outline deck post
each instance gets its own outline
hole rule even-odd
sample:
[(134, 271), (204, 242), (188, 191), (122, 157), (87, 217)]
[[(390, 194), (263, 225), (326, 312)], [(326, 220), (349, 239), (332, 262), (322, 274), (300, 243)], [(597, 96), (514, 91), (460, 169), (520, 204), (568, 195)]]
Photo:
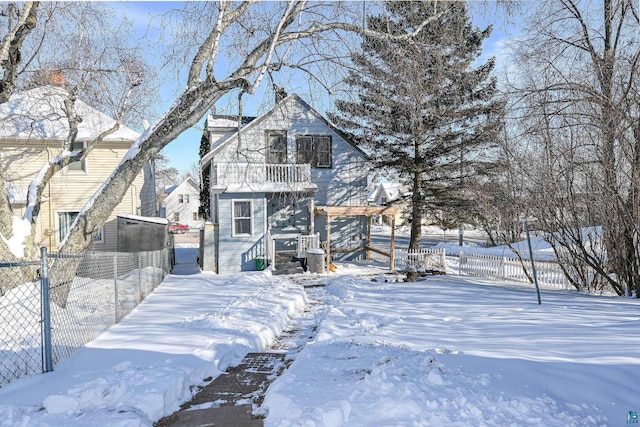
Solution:
[(371, 261), (371, 254), (370, 250), (371, 244), (371, 234), (372, 216), (367, 216), (367, 238), (366, 245), (367, 249), (366, 256), (367, 261)]
[(315, 234), (315, 209), (313, 196), (310, 201), (310, 208), (309, 206), (310, 216), (309, 233), (311, 235)]

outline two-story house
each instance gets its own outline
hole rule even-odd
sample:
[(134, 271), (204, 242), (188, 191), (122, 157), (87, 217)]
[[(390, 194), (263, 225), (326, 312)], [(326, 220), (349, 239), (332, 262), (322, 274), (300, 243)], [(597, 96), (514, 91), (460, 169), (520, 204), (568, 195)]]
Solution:
[[(210, 192), (212, 222), (217, 226), (213, 239), (206, 239), (205, 254), (213, 254), (217, 272), (224, 273), (252, 270), (261, 267), (254, 260), (263, 256), (272, 259), (280, 252), (303, 257), (305, 248), (318, 246), (327, 239), (327, 216), (315, 215), (314, 206), (366, 206), (368, 165), (365, 154), (344, 134), (298, 96), (294, 94), (282, 99), (270, 110), (261, 116), (251, 120), (242, 120), (239, 131), (237, 117), (210, 115), (206, 123), (211, 140), (211, 151), (201, 159), (200, 167), (210, 175)], [(363, 257), (363, 240), (366, 234), (366, 218), (347, 217), (331, 220), (330, 250), (335, 260)]]
[[(26, 190), (42, 167), (61, 152), (63, 142), (69, 133), (69, 125), (63, 109), (68, 92), (62, 87), (47, 85), (14, 94), (7, 103), (0, 105), (0, 165), (3, 169), (10, 201), (15, 215), (23, 215), (26, 205)], [(78, 213), (114, 170), (139, 136), (137, 132), (121, 124), (120, 128), (103, 139), (84, 160), (72, 163), (53, 176), (44, 190), (40, 212), (36, 225), (36, 242), (52, 251), (57, 250)], [(152, 166), (148, 164), (135, 180), (128, 192), (112, 213), (93, 246), (93, 250), (115, 251), (117, 247), (117, 214), (124, 213), (146, 216), (155, 216), (154, 172)], [(80, 100), (76, 100), (75, 111), (82, 119), (78, 126), (77, 147), (85, 146), (114, 125), (114, 120)]]
[[(399, 208), (398, 212), (395, 216), (395, 223), (398, 225), (404, 225), (402, 218), (402, 212), (406, 211), (407, 207), (407, 202), (406, 200), (411, 194), (405, 186), (399, 183), (394, 183), (383, 182), (375, 184), (373, 191), (369, 195), (369, 204), (375, 206), (396, 206)], [(378, 224), (382, 224), (382, 216), (377, 216), (376, 220)]]
[(166, 190), (167, 196), (161, 201), (160, 212), (160, 216), (166, 218), (168, 221), (180, 223), (188, 226), (190, 230), (196, 230), (201, 228), (204, 222), (199, 216), (200, 200), (200, 192), (198, 183), (189, 175), (183, 182)]

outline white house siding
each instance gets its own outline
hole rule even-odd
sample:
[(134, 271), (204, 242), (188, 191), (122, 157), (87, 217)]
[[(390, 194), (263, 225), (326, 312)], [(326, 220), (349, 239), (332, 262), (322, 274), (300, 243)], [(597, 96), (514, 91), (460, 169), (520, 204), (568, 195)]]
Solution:
[[(221, 274), (255, 270), (255, 261), (256, 257), (265, 255), (264, 240), (265, 226), (264, 221), (265, 213), (264, 209), (266, 196), (262, 193), (224, 193), (219, 195), (218, 205), (219, 209), (219, 243), (218, 272)], [(234, 200), (250, 200), (252, 204), (252, 236), (233, 236), (233, 225), (232, 204)]]
[[(193, 219), (194, 213), (198, 213), (200, 205), (199, 195), (199, 190), (195, 185), (195, 181), (189, 178), (175, 188), (162, 202), (165, 208), (165, 217), (170, 221), (174, 221), (174, 214), (178, 212), (179, 218), (178, 222), (185, 225), (188, 225), (190, 229), (199, 229), (204, 225), (204, 220), (197, 219)], [(183, 203), (180, 202), (180, 195), (183, 195)], [(190, 202), (187, 202), (184, 196), (188, 196)]]

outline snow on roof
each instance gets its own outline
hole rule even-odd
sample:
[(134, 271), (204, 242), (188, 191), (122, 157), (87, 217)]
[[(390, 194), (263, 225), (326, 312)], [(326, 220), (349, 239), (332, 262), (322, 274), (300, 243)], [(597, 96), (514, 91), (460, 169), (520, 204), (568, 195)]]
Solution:
[(5, 182), (5, 188), (7, 192), (8, 197), (11, 204), (22, 204), (27, 202), (27, 195), (28, 189), (16, 183), (12, 182)]
[[(207, 127), (209, 130), (213, 130), (216, 128), (222, 128), (226, 130), (232, 131), (238, 127), (238, 117), (231, 115), (219, 115), (211, 114), (207, 116)], [(252, 116), (242, 116), (241, 123), (243, 126), (248, 124), (256, 118)]]
[[(50, 86), (43, 86), (13, 94), (7, 103), (0, 105), (0, 139), (23, 139), (64, 140), (69, 132), (69, 125), (63, 109), (68, 92), (62, 88)], [(117, 122), (113, 119), (78, 99), (75, 105), (76, 113), (83, 118), (78, 127), (77, 141), (92, 141), (102, 132), (110, 128)], [(113, 142), (125, 141), (132, 142), (138, 139), (139, 133), (121, 124), (119, 129), (108, 136), (103, 140)]]
[(164, 224), (168, 224), (169, 222), (166, 218), (154, 217), (148, 217), (131, 214), (125, 213), (120, 213), (122, 214), (117, 214), (117, 217), (122, 218), (140, 221), (155, 223)]
[(369, 193), (368, 200), (375, 201), (383, 191), (387, 196), (387, 202), (392, 202), (410, 193), (403, 184), (397, 183), (382, 182), (375, 185), (374, 189)]
[(184, 186), (189, 185), (196, 191), (200, 191), (200, 188), (198, 183), (189, 174), (180, 184), (176, 184), (170, 187), (167, 187), (164, 192), (166, 195), (170, 195), (175, 192), (178, 188), (182, 188)]

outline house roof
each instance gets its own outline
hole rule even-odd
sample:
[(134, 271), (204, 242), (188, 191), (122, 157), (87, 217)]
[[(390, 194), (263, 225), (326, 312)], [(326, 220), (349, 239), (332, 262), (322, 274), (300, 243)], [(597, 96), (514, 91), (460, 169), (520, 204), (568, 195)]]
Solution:
[(379, 183), (374, 190), (369, 196), (369, 201), (375, 201), (379, 197), (382, 192), (386, 193), (387, 197), (387, 202), (392, 202), (402, 197), (406, 196), (408, 192), (406, 188), (403, 184), (397, 183)]
[[(228, 115), (211, 114), (207, 116), (207, 123), (208, 127), (217, 128), (237, 128), (238, 122), (238, 116)], [(241, 121), (241, 125), (245, 125), (257, 118), (253, 116), (242, 116)]]
[(181, 183), (173, 186), (166, 189), (164, 193), (168, 195), (167, 197), (171, 196), (174, 194), (184, 194), (184, 190), (178, 191), (178, 189), (182, 189), (186, 186), (191, 186), (193, 191), (198, 192), (200, 191), (199, 186), (195, 180), (191, 176), (187, 176), (187, 178)]
[[(267, 112), (251, 121), (240, 129), (240, 132), (245, 133), (265, 120), (280, 108), (288, 102), (294, 101), (301, 105), (349, 144), (365, 158), (369, 158), (353, 141), (345, 132), (339, 129), (313, 108), (300, 97), (296, 94), (291, 94), (279, 102)], [(209, 163), (214, 156), (229, 142), (237, 138), (239, 131), (236, 132), (215, 142), (212, 146), (210, 151), (201, 159), (200, 163), (201, 167)]]
[[(30, 90), (14, 93), (6, 103), (0, 105), (0, 139), (25, 140), (65, 140), (70, 130), (63, 108), (68, 92), (62, 88), (51, 86), (42, 86)], [(98, 137), (100, 133), (106, 131), (114, 125), (116, 121), (82, 101), (78, 99), (75, 104), (76, 112), (82, 119), (78, 126), (77, 141), (91, 141)], [(116, 142), (133, 142), (139, 138), (139, 133), (121, 124), (118, 130), (105, 137), (103, 141)]]

